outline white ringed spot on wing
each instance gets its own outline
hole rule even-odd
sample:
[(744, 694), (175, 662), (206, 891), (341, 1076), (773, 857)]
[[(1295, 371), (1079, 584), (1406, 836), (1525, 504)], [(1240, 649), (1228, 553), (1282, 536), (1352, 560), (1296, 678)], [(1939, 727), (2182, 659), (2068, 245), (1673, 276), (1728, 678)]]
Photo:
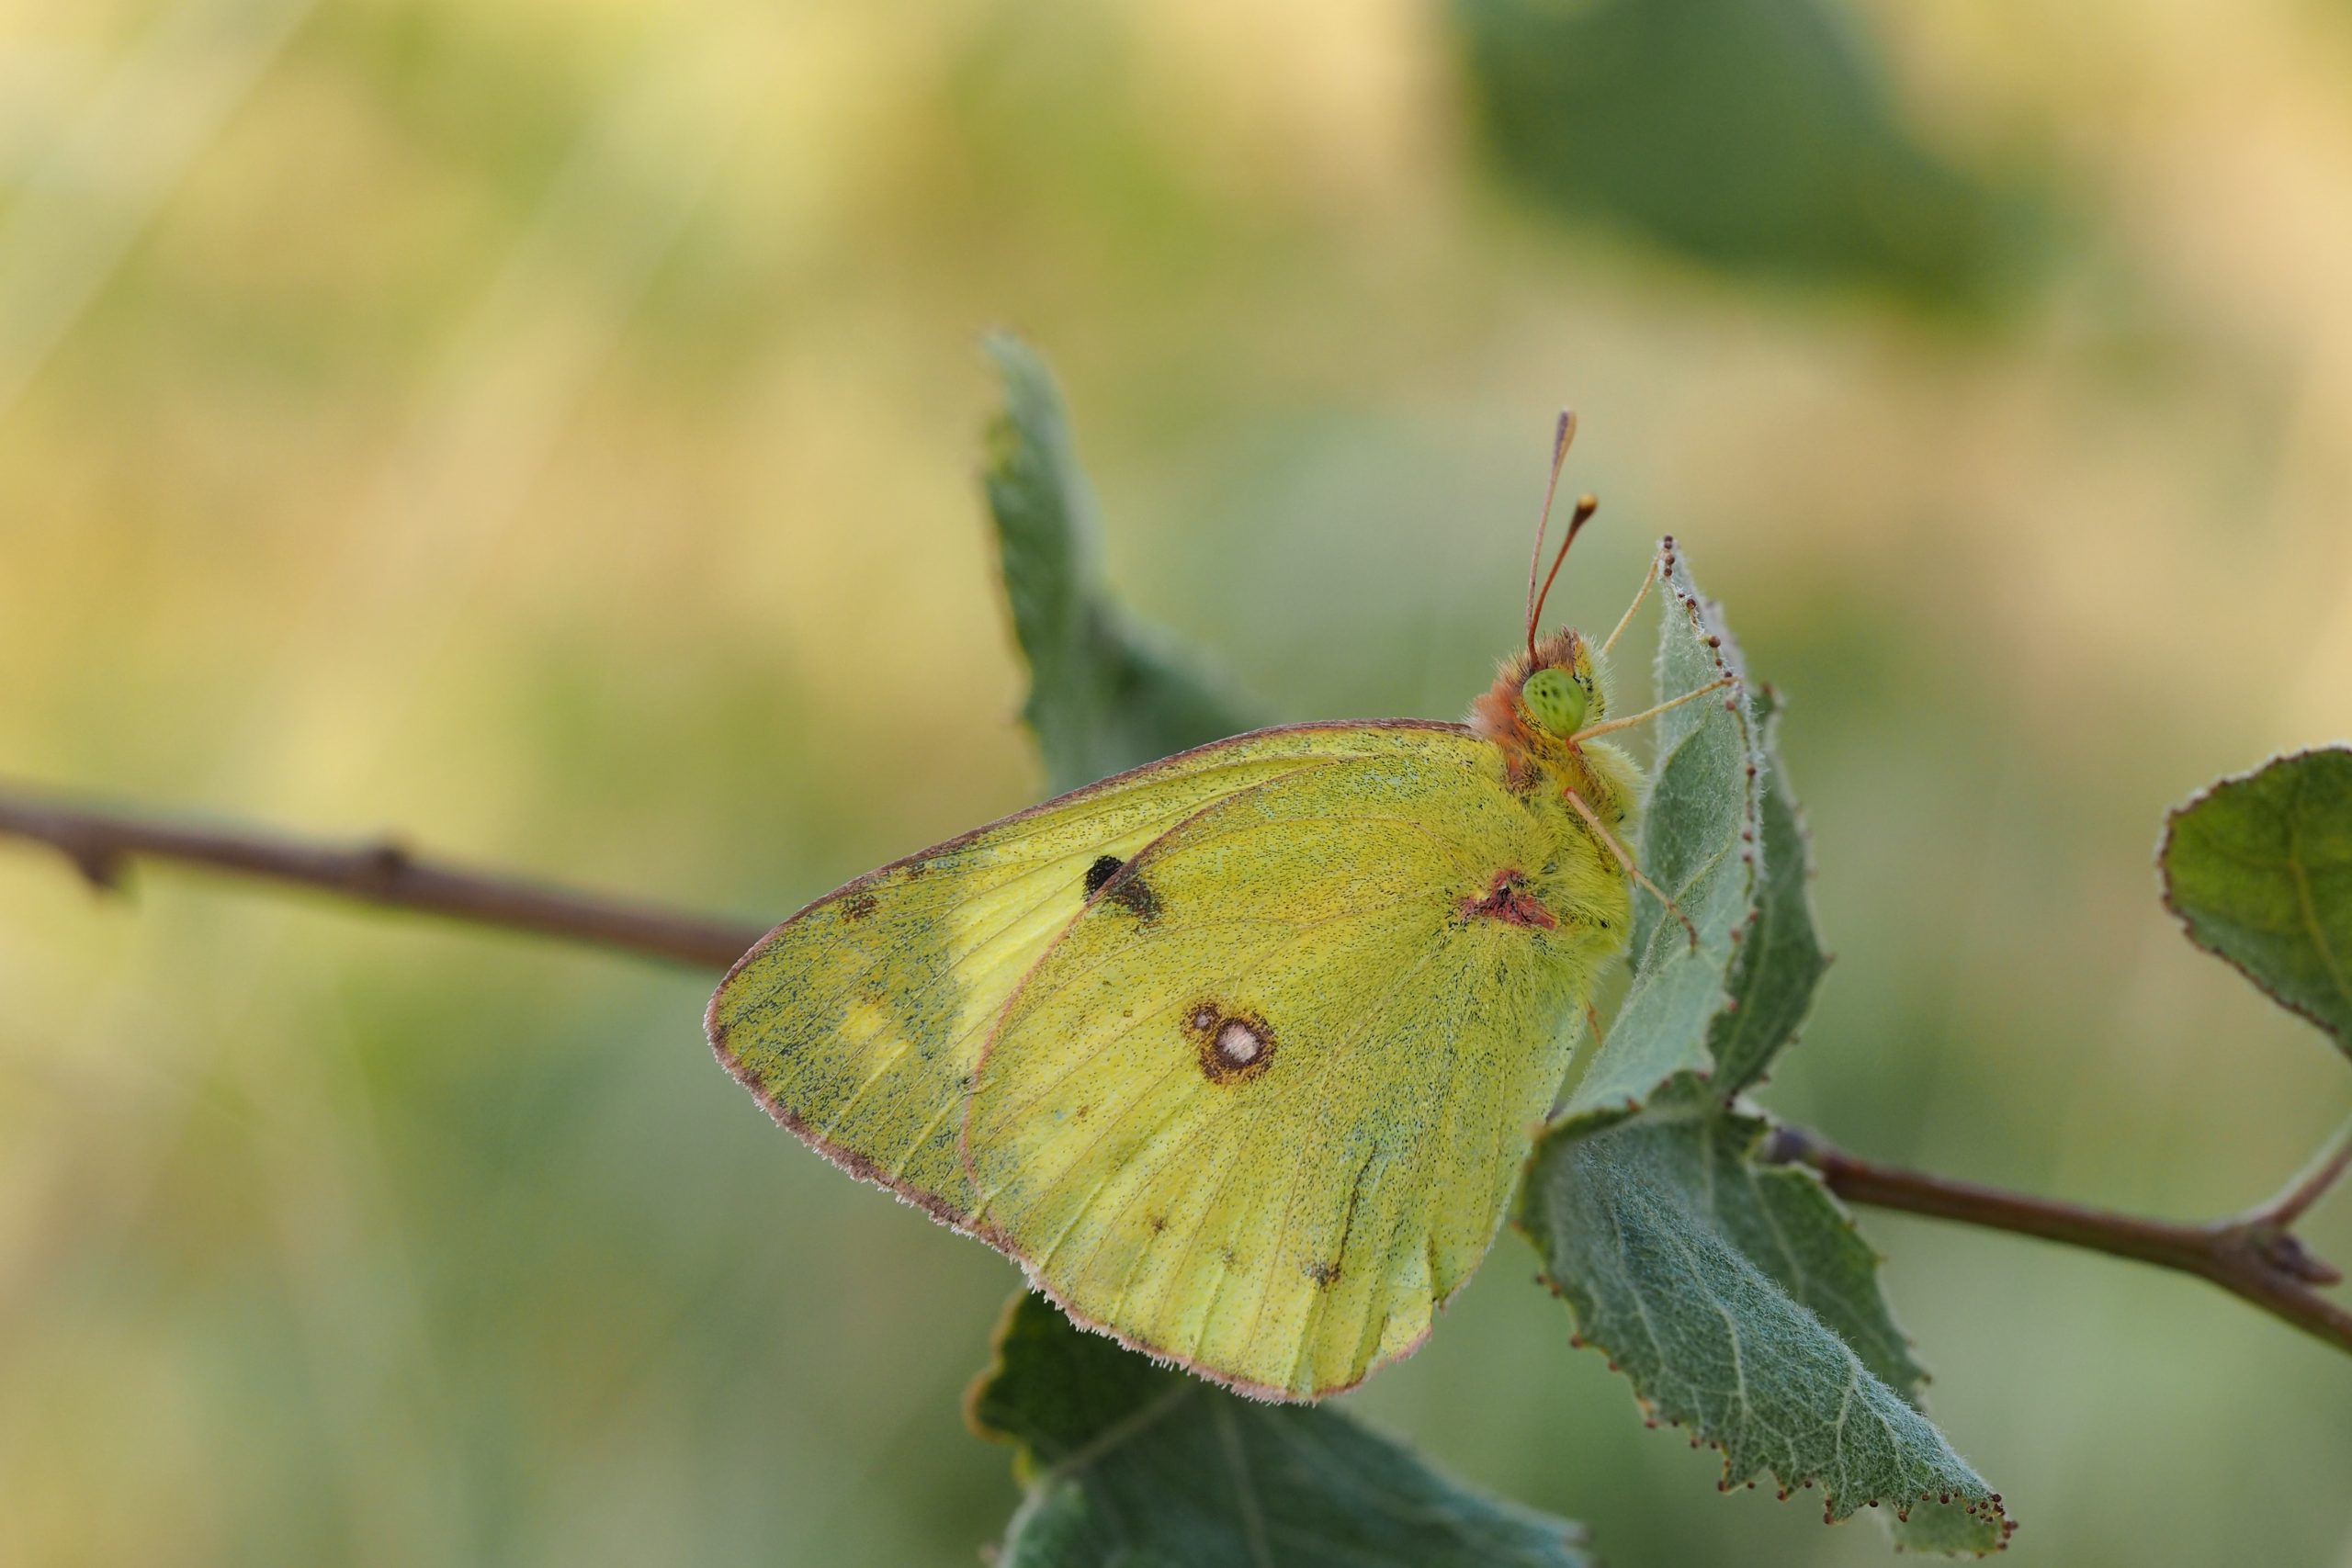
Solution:
[(1261, 1076), (1271, 1066), (1279, 1043), (1272, 1029), (1261, 1016), (1247, 1010), (1229, 1009), (1214, 998), (1203, 998), (1185, 1010), (1182, 1027), (1196, 1052), (1202, 1072), (1210, 1082), (1222, 1085), (1240, 1082)]

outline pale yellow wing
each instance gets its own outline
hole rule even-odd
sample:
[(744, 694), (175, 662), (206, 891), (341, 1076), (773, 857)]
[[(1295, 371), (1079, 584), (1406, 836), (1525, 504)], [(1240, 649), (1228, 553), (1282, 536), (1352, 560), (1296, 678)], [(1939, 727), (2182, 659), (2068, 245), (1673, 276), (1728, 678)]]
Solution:
[(714, 996), (706, 1021), (717, 1055), (780, 1122), (842, 1167), (890, 1188), (949, 1223), (962, 1224), (970, 1211), (968, 1185), (956, 1151), (967, 1082), (996, 1018), (1023, 978), (1088, 904), (1090, 870), (1127, 859), (1181, 821), (1219, 800), (1273, 781), (1395, 751), (1404, 738), (1440, 734), (1476, 745), (1453, 727), (1405, 722), (1295, 726), (1221, 741), (1117, 776), (950, 840), (853, 881), (785, 921), (739, 963)]
[(1439, 1306), (1488, 1249), (1532, 1131), (1561, 1080), (1581, 999), (1599, 964), (1622, 948), (1628, 911), (1623, 878), (1555, 798), (1508, 787), (1498, 750), (1466, 734), (1443, 730), (1388, 735), (1376, 753), (1266, 779), (1207, 803), (1140, 851), (1038, 961), (996, 1025), (976, 1082), (965, 1135), (976, 1228), (1014, 1255), (1075, 1319), (1249, 1392), (1310, 1399), (1344, 1388), (1419, 1345)]

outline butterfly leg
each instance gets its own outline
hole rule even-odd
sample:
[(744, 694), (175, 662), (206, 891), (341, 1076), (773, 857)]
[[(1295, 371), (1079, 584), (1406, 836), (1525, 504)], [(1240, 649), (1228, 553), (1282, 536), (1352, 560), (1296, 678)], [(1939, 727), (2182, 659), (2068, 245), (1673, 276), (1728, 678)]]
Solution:
[(1634, 715), (1589, 726), (1570, 736), (1570, 743), (1575, 744), (1605, 734), (1630, 728), (1647, 721), (1671, 709), (1732, 684), (1736, 677), (1725, 674), (1706, 685)]
[(1592, 807), (1572, 787), (1563, 791), (1566, 803), (1577, 811), (1602, 845), (1608, 849), (1631, 878), (1658, 899), (1667, 910), (1686, 927), (1693, 952), (1699, 947), (1699, 936), (1694, 924), (1679, 906), (1640, 870), (1626, 849), (1606, 827)]
[(1600, 650), (1600, 657), (1605, 659), (1618, 639), (1645, 600), (1657, 577), (1658, 570), (1657, 558), (1654, 556), (1648, 571), (1635, 595)]

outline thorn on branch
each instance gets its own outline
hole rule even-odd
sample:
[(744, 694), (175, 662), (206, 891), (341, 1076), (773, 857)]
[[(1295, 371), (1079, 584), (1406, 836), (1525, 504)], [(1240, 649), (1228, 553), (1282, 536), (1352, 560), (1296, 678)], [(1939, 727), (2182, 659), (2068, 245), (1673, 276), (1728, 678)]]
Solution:
[(61, 842), (58, 846), (93, 892), (102, 896), (121, 893), (126, 889), (126, 859), (121, 854), (91, 844)]
[(371, 884), (379, 891), (395, 884), (413, 865), (412, 851), (397, 840), (386, 839), (362, 850), (357, 857), (358, 872), (362, 880)]
[(2256, 1238), (2256, 1249), (2267, 1265), (2280, 1273), (2305, 1283), (2320, 1286), (2328, 1286), (2342, 1282), (2345, 1276), (2339, 1268), (2311, 1252), (2299, 1237), (2280, 1232)]

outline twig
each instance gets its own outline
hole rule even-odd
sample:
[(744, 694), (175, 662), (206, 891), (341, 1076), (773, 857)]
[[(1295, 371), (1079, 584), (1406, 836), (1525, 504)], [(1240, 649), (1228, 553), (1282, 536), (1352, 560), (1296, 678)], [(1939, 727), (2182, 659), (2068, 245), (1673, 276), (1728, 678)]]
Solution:
[(2282, 1230), (2298, 1221), (2352, 1166), (2352, 1120), (2347, 1120), (2332, 1140), (2281, 1192), (2246, 1215), (2249, 1224), (2265, 1224)]
[(0, 834), (42, 842), (61, 852), (97, 888), (116, 889), (130, 863), (143, 860), (172, 862), (276, 883), (293, 884), (369, 904), (410, 909), (571, 940), (705, 967), (727, 967), (763, 934), (765, 928), (543, 885), (504, 874), (468, 870), (419, 859), (394, 840), (345, 846), (317, 844), (256, 829), (164, 819), (29, 795), (13, 787), (0, 786)]
[(2352, 1313), (2319, 1295), (2312, 1287), (2340, 1282), (2342, 1273), (2308, 1251), (2286, 1228), (2346, 1166), (2342, 1149), (2324, 1158), (2279, 1201), (2236, 1219), (2197, 1224), (2150, 1219), (2020, 1194), (1865, 1160), (1835, 1147), (1803, 1129), (1777, 1125), (1765, 1147), (1766, 1159), (1804, 1165), (1815, 1170), (1833, 1192), (1851, 1201), (2025, 1235), (2189, 1273), (2212, 1282), (2340, 1349), (2352, 1351)]
[[(0, 785), (0, 834), (39, 841), (64, 854), (96, 886), (116, 887), (128, 865), (141, 860), (171, 862), (306, 887), (364, 902), (444, 915), (711, 968), (725, 968), (763, 935), (762, 928), (423, 861), (392, 841), (347, 847), (315, 844), (265, 831), (173, 821), (37, 798)], [(2352, 1124), (2277, 1198), (2239, 1218), (2198, 1225), (2147, 1219), (2023, 1195), (1870, 1162), (1838, 1149), (1800, 1128), (1776, 1127), (1764, 1154), (1772, 1161), (1807, 1165), (1849, 1201), (2030, 1235), (2187, 1272), (2206, 1279), (2338, 1348), (2352, 1351), (2352, 1314), (2318, 1295), (2312, 1287), (2339, 1282), (2341, 1273), (2306, 1250), (2288, 1230), (2352, 1165)]]

